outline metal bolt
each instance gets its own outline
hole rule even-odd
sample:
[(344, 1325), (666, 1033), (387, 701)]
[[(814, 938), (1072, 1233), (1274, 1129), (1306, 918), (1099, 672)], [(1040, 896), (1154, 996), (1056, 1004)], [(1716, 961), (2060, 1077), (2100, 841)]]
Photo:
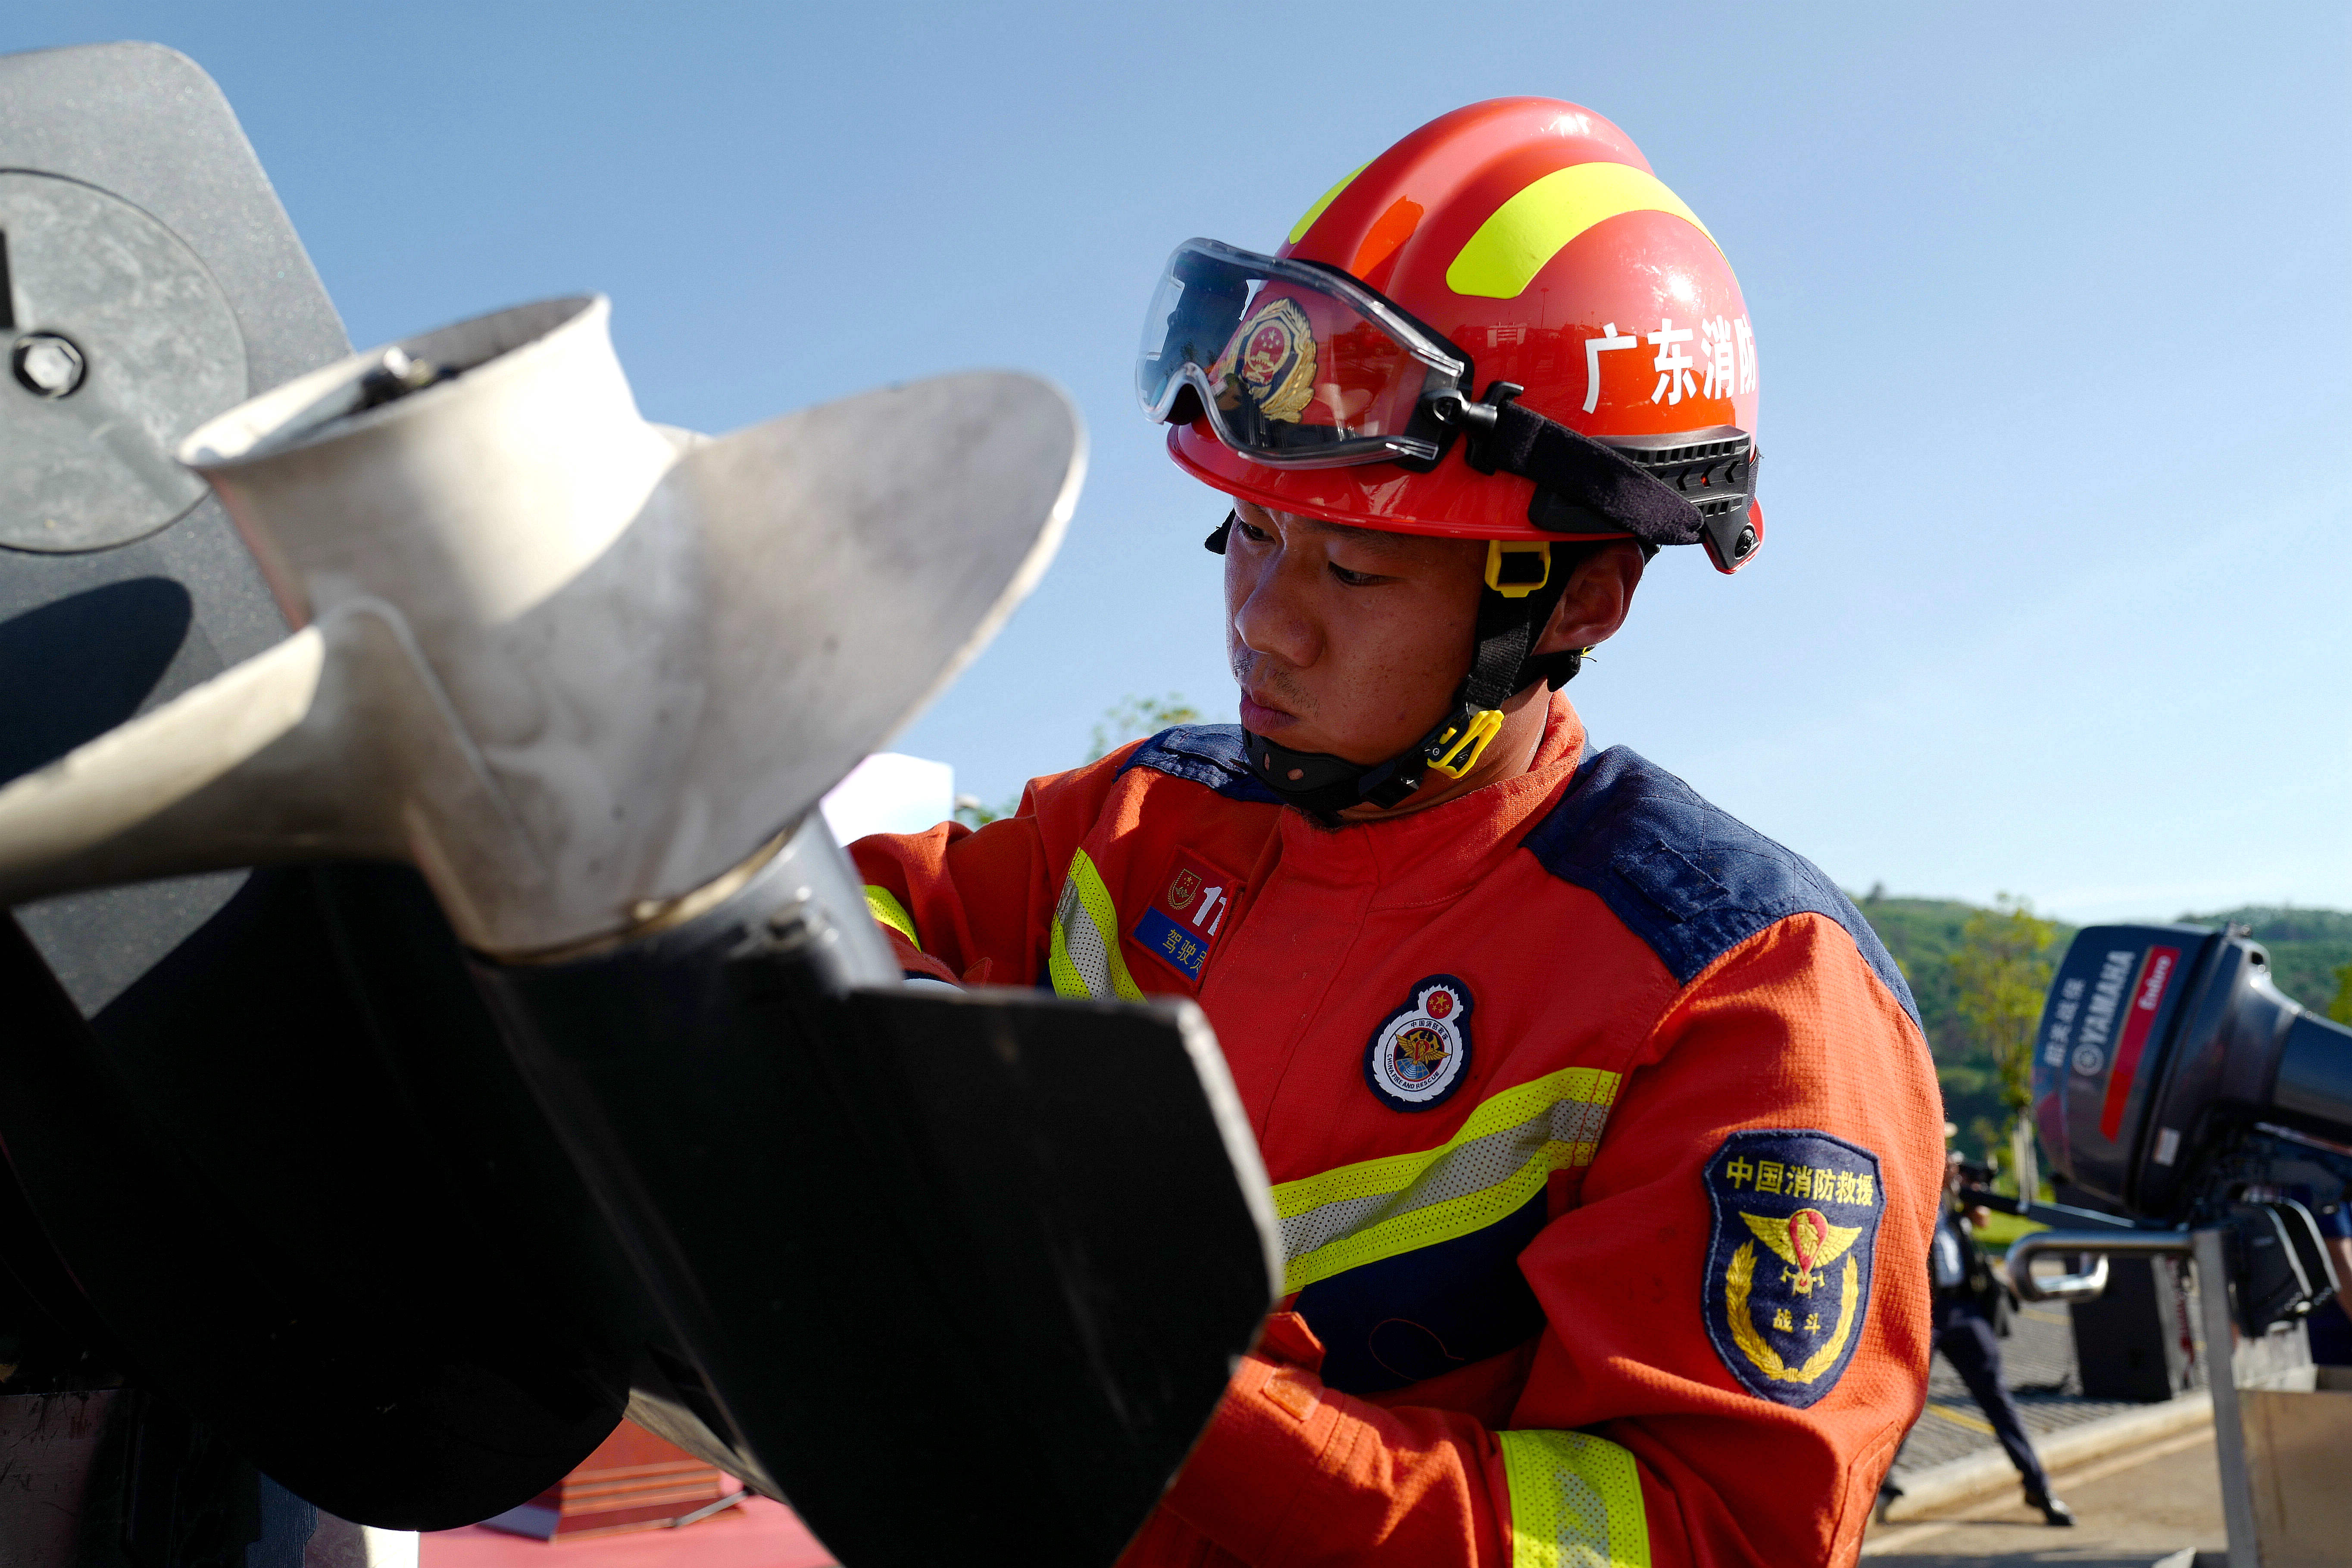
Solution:
[(74, 392), (83, 382), (88, 365), (79, 349), (68, 339), (53, 333), (37, 332), (19, 337), (13, 349), (12, 362), (16, 380), (28, 391), (47, 399), (60, 399)]

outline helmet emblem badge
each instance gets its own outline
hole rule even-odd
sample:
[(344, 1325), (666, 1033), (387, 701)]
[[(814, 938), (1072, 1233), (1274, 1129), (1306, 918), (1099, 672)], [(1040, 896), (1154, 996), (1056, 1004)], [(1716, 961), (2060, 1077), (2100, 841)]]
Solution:
[[(1265, 305), (1250, 317), (1236, 334), (1233, 350), (1234, 371), (1223, 380), (1230, 393), (1236, 388), (1268, 419), (1296, 423), (1314, 395), (1317, 353), (1312, 327), (1304, 310), (1292, 299), (1280, 299)], [(1221, 405), (1236, 406), (1221, 398)]]

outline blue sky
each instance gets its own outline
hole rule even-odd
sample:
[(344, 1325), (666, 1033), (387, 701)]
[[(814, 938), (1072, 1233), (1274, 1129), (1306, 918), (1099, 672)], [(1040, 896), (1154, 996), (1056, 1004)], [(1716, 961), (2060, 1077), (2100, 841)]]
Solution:
[(591, 288), (613, 295), (619, 349), (648, 416), (718, 432), (879, 382), (981, 364), (1035, 368), (1071, 389), (1092, 429), (1092, 476), (1059, 563), (992, 649), (897, 745), (954, 764), (961, 786), (992, 800), (1082, 756), (1102, 710), (1128, 695), (1177, 692), (1230, 719), (1214, 560), (1198, 544), (1223, 507), (1168, 463), (1128, 391), (1139, 316), (1166, 251), (1194, 233), (1267, 248), (1328, 183), (1417, 124), (1465, 101), (1517, 92), (1570, 98), (1617, 120), (1719, 238), (1738, 268), (1759, 332), (1770, 547), (1735, 581), (1680, 550), (1655, 565), (1628, 629), (1570, 689), (1600, 741), (1635, 747), (1850, 885), (1983, 899), (2006, 889), (2073, 918), (2173, 914), (2251, 900), (2352, 906), (2352, 11), (2342, 5), (307, 5), (14, 2), (0, 19), (0, 50), (143, 37), (185, 50), (222, 83), (360, 344), (536, 297)]

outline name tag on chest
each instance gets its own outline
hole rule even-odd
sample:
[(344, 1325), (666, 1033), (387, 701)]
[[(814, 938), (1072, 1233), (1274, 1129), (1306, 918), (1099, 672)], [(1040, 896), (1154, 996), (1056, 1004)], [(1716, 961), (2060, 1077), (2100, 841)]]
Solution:
[(1211, 950), (1223, 926), (1237, 888), (1235, 879), (1190, 854), (1180, 851), (1157, 885), (1154, 897), (1132, 930), (1132, 938), (1142, 949), (1197, 988)]

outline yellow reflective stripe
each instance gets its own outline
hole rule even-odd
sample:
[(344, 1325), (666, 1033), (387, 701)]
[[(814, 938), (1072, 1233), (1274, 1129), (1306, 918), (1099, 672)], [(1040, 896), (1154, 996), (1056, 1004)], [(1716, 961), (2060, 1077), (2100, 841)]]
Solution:
[(1329, 189), (1307, 209), (1287, 235), (1287, 244), (1296, 245), (1313, 224), (1367, 166), (1368, 162), (1350, 172)]
[(1054, 993), (1064, 998), (1087, 998), (1093, 995), (1073, 963), (1067, 950), (1063, 922), (1057, 913), (1049, 928), (1047, 965)]
[(1548, 1106), (1568, 1100), (1606, 1106), (1613, 1102), (1619, 1080), (1614, 1072), (1571, 1066), (1494, 1094), (1475, 1108), (1454, 1136), (1437, 1148), (1364, 1161), (1273, 1187), (1278, 1215), (1285, 1218), (1337, 1199), (1402, 1191), (1423, 1171), (1458, 1148), (1506, 1128), (1524, 1124)]
[(1111, 896), (1090, 859), (1082, 850), (1075, 853), (1049, 931), (1048, 970), (1055, 993), (1065, 997), (1142, 1001), (1143, 994), (1132, 979), (1119, 951), (1118, 916)]
[(1508, 1429), (1498, 1433), (1511, 1502), (1510, 1568), (1649, 1568), (1651, 1558), (1641, 1488), (1633, 1457), (1622, 1447), (1579, 1431)]
[(913, 921), (902, 904), (886, 887), (866, 883), (864, 891), (869, 911), (877, 922), (898, 932), (919, 952), (923, 950)]
[(1713, 235), (1685, 204), (1655, 177), (1627, 165), (1597, 161), (1570, 166), (1538, 178), (1507, 200), (1480, 225), (1448, 267), (1445, 283), (1457, 294), (1501, 298), (1517, 298), (1556, 253), (1586, 230), (1611, 217), (1635, 211), (1659, 211), (1685, 219), (1713, 241)]
[(1437, 1148), (1360, 1162), (1273, 1187), (1286, 1257), (1286, 1294), (1356, 1267), (1473, 1233), (1510, 1215), (1541, 1191), (1550, 1172), (1590, 1165), (1620, 1082), (1617, 1073), (1572, 1066), (1503, 1092), (1478, 1105), (1453, 1137)]

